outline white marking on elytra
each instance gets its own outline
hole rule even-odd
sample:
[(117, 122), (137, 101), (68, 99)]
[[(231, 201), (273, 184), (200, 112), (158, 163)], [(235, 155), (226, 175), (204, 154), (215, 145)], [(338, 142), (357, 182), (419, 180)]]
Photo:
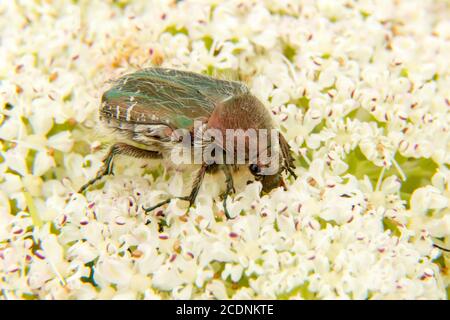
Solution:
[(133, 109), (137, 104), (137, 102), (135, 102), (135, 103), (128, 107), (127, 109), (126, 116), (126, 120), (129, 121), (130, 121), (131, 115), (131, 113)]
[(116, 107), (116, 119), (119, 119), (120, 115), (120, 107), (118, 104)]

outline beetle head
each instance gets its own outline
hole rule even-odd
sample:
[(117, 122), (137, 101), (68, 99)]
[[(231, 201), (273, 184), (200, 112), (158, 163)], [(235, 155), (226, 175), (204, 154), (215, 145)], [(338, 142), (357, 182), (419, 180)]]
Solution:
[(275, 144), (273, 144), (273, 135), (271, 142), (267, 148), (259, 152), (257, 160), (250, 164), (249, 167), (250, 172), (254, 175), (256, 180), (262, 182), (263, 191), (268, 193), (273, 189), (281, 186), (286, 190), (286, 186), (282, 177), (283, 171), (289, 172), (295, 179), (296, 176), (293, 170), (295, 166), (294, 167), (293, 159), (290, 153), (290, 148), (283, 135), (277, 133), (276, 135)]
[(250, 164), (248, 168), (251, 173), (255, 178), (255, 180), (262, 182), (263, 191), (267, 193), (273, 189), (281, 186), (285, 187), (285, 185), (282, 176), (283, 169), (282, 162), (283, 164), (282, 154), (280, 154), (279, 150), (269, 148), (258, 154), (258, 160)]

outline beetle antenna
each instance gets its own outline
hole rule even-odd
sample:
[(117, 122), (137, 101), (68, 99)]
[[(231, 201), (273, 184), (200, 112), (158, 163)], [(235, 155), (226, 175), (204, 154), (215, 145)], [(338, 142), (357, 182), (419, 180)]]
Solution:
[(283, 157), (283, 163), (284, 161), (283, 169), (288, 172), (296, 179), (297, 177), (293, 170), (295, 168), (293, 156), (290, 153), (290, 147), (288, 143), (282, 134), (280, 132), (279, 137), (280, 145)]
[(295, 178), (293, 179), (297, 179), (297, 176), (294, 172), (291, 167), (287, 167), (286, 170)]

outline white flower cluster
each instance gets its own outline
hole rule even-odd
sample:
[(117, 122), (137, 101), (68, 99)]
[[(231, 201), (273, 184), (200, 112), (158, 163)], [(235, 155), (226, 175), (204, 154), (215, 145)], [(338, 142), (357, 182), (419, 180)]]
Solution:
[[(203, 298), (236, 299), (268, 298), (287, 299), (446, 299), (450, 280), (448, 255), (432, 244), (450, 248), (450, 19), (450, 2), (442, 0), (432, 1), (349, 0), (179, 1), (116, 0), (102, 1), (0, 1), (0, 299), (132, 299)], [(147, 216), (142, 209), (170, 196), (186, 195), (190, 188), (190, 173), (164, 168), (160, 162), (121, 158), (116, 163), (115, 173), (83, 195), (75, 191), (96, 173), (101, 164), (104, 143), (115, 141), (100, 133), (97, 118), (100, 94), (108, 87), (108, 80), (126, 72), (156, 65), (222, 76), (238, 75), (273, 113), (276, 122), (295, 152), (298, 179), (287, 178), (287, 191), (280, 188), (260, 197), (260, 183), (237, 183), (237, 193), (229, 199), (229, 209), (234, 219), (226, 220), (219, 196), (224, 183), (222, 175), (206, 177), (195, 206), (187, 212), (182, 201), (176, 201)]]

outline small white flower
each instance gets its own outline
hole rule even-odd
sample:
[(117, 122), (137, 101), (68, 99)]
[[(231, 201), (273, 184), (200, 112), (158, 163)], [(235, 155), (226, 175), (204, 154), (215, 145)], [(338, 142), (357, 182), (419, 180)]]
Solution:
[(427, 186), (422, 188), (416, 189), (413, 193), (411, 197), (411, 209), (416, 212), (422, 214), (426, 214), (427, 210), (434, 209), (442, 209), (448, 207), (448, 198), (440, 194), (439, 190), (431, 186)]
[(160, 267), (154, 274), (152, 280), (152, 285), (156, 288), (163, 291), (169, 291), (183, 284), (183, 282), (179, 275), (179, 274), (175, 268), (169, 264), (165, 264)]
[(49, 155), (47, 151), (38, 151), (35, 157), (33, 165), (33, 169), (32, 171), (34, 176), (41, 176), (45, 173), (51, 168), (55, 166), (55, 163), (54, 158)]
[(129, 284), (132, 278), (133, 274), (130, 263), (122, 259), (115, 258), (109, 257), (100, 257), (99, 261), (96, 264), (96, 271), (94, 275), (96, 282), (106, 285), (109, 283), (115, 284), (121, 286), (125, 286)]
[(211, 283), (206, 286), (206, 290), (210, 292), (214, 298), (222, 300), (225, 300), (229, 298), (226, 292), (226, 289), (223, 283), (217, 280), (213, 280)]
[(48, 145), (53, 148), (60, 151), (64, 152), (68, 152), (72, 149), (73, 143), (72, 134), (68, 131), (64, 131), (59, 133), (58, 133), (49, 137), (48, 140)]

